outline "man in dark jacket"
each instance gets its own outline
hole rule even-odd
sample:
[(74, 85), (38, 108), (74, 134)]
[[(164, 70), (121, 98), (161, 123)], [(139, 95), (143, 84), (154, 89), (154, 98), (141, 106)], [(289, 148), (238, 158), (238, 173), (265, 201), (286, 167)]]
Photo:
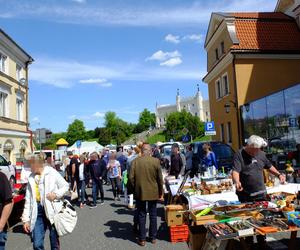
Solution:
[(104, 200), (103, 179), (105, 175), (106, 171), (106, 164), (104, 160), (100, 159), (99, 160), (98, 154), (95, 152), (90, 155), (90, 159), (89, 166), (92, 182), (92, 188), (93, 204), (89, 208), (93, 208), (97, 207), (97, 192), (99, 189), (100, 193), (100, 196), (101, 200), (100, 204), (102, 205), (104, 202)]
[(176, 178), (177, 179), (180, 173), (183, 166), (183, 162), (180, 154), (179, 145), (176, 143), (175, 142), (172, 146), (171, 164), (170, 169), (170, 175), (174, 175)]
[(146, 207), (148, 206), (148, 209), (150, 220), (149, 237), (154, 245), (155, 244), (157, 235), (157, 200), (162, 199), (163, 193), (163, 181), (161, 169), (159, 160), (151, 156), (152, 152), (150, 144), (144, 144), (142, 150), (142, 156), (135, 159), (132, 163), (129, 176), (129, 184), (133, 191), (136, 202), (137, 211), (138, 215), (139, 227), (139, 237), (138, 244), (145, 247), (146, 237), (146, 217), (147, 211)]

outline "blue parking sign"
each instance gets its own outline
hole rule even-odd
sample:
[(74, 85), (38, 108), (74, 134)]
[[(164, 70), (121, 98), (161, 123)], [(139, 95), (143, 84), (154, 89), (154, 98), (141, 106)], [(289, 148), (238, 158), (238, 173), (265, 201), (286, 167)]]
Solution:
[(210, 131), (215, 131), (215, 125), (213, 121), (209, 122), (206, 122), (205, 125), (205, 131), (209, 132)]

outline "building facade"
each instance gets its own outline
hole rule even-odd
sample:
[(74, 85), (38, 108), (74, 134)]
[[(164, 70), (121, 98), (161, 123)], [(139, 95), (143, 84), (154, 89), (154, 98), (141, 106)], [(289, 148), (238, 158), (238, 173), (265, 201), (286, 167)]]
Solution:
[(9, 161), (15, 164), (18, 158), (23, 157), (28, 152), (32, 151), (32, 134), (28, 129), (28, 70), (28, 66), (33, 60), (30, 55), (29, 55), (8, 36), (5, 32), (0, 29), (0, 154), (4, 156)]
[(179, 90), (177, 90), (176, 100), (176, 104), (170, 105), (156, 105), (156, 127), (159, 128), (164, 127), (167, 120), (167, 117), (170, 113), (185, 110), (193, 115), (197, 116), (201, 119), (199, 120), (206, 122), (206, 121), (210, 121), (210, 111), (209, 102), (208, 100), (204, 100), (200, 91), (198, 87), (198, 89), (196, 95), (191, 97), (184, 97), (182, 98), (179, 93)]
[[(278, 12), (268, 13), (213, 13), (210, 20), (205, 43), (205, 48), (207, 52), (207, 74), (203, 80), (208, 84), (211, 114), (212, 119), (215, 123), (217, 135), (213, 139), (231, 144), (235, 150), (241, 147), (250, 134), (259, 134), (269, 140), (278, 136), (283, 139), (292, 135), (291, 130), (296, 134), (295, 130), (299, 129), (299, 94), (300, 72), (299, 68), (300, 62), (300, 34), (296, 16), (292, 17), (284, 13)], [(291, 90), (297, 96), (288, 100), (286, 96), (291, 95)], [(293, 110), (287, 110), (287, 103), (294, 106)], [(263, 131), (258, 132), (258, 127), (264, 127)], [(286, 121), (296, 121), (296, 124), (290, 124)], [(279, 128), (285, 121), (285, 129)], [(278, 126), (270, 132), (269, 127)], [(292, 138), (300, 143), (299, 138)], [(294, 3), (297, 1), (285, 1)], [(294, 103), (288, 103), (291, 99)], [(252, 123), (251, 127), (248, 122)]]

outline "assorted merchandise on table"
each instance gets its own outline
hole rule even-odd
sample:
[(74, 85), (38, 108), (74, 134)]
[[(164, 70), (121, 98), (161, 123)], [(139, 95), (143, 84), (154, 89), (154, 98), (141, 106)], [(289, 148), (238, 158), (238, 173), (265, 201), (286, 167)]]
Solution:
[[(256, 235), (264, 235), (272, 233), (285, 232), (300, 231), (300, 212), (294, 210), (300, 209), (300, 185), (296, 186), (291, 186), (296, 184), (289, 184), (274, 187), (272, 194), (269, 189), (265, 201), (242, 203), (236, 201), (228, 202), (227, 197), (235, 192), (232, 180), (226, 176), (217, 180), (209, 181), (198, 179), (187, 180), (185, 184), (181, 183), (181, 203), (174, 205), (166, 205), (165, 210), (166, 222), (170, 229), (170, 239), (172, 243), (188, 241), (191, 249), (201, 249), (200, 243), (198, 244), (196, 238), (202, 245), (209, 243), (210, 245), (213, 240), (218, 241), (223, 241)], [(205, 228), (205, 232), (202, 231), (200, 234), (187, 236), (187, 234), (193, 234), (193, 227), (201, 227)], [(189, 202), (195, 200), (196, 198), (200, 201), (201, 205)], [(292, 193), (286, 192), (290, 189)]]

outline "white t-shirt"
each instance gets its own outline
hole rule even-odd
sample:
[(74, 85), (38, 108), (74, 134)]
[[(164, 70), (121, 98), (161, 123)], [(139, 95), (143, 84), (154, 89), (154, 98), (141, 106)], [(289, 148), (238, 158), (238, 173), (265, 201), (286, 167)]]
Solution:
[[(107, 164), (108, 173), (108, 177), (111, 178), (116, 178), (122, 174), (119, 172), (120, 168), (120, 162), (116, 160), (112, 161), (109, 161), (108, 166)], [(111, 168), (109, 167), (114, 166)]]
[(81, 163), (79, 167), (79, 180), (81, 181), (85, 179), (84, 176), (84, 163)]

